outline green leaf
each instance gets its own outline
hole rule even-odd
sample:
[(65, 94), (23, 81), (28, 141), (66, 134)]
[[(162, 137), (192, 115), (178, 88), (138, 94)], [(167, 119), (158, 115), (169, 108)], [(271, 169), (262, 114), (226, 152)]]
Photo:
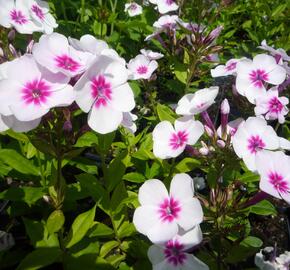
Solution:
[(20, 188), (12, 187), (0, 193), (0, 199), (4, 199), (14, 201), (23, 201), (29, 205), (30, 206), (40, 199), (42, 198), (45, 193), (43, 188), (39, 187), (22, 187)]
[(14, 169), (21, 173), (25, 174), (36, 175), (40, 175), (38, 168), (34, 166), (32, 162), (24, 157), (14, 150), (10, 149), (0, 149), (0, 161), (10, 166)]
[(101, 247), (100, 251), (100, 255), (102, 258), (106, 256), (110, 251), (119, 246), (119, 242), (118, 242), (114, 240), (107, 242)]
[(62, 251), (58, 248), (41, 248), (33, 251), (25, 257), (17, 268), (17, 270), (33, 270), (42, 268), (46, 266), (50, 265), (58, 260), (62, 253)]
[(124, 237), (129, 237), (135, 234), (136, 232), (136, 230), (134, 224), (130, 223), (129, 221), (125, 221), (125, 223), (124, 221), (118, 229), (117, 234), (117, 235), (119, 239), (126, 238)]
[(30, 138), (30, 142), (31, 142), (33, 146), (41, 152), (45, 154), (47, 154), (51, 156), (56, 157), (56, 150), (54, 146), (55, 145), (49, 144), (51, 143), (46, 140), (38, 137), (32, 137), (34, 138)]
[(88, 211), (81, 214), (75, 219), (71, 227), (71, 229), (68, 238), (66, 239), (67, 243), (66, 244), (66, 248), (69, 248), (80, 241), (86, 234), (88, 231), (92, 226), (94, 221), (96, 208), (96, 204), (93, 208)]
[(157, 104), (157, 113), (160, 120), (161, 121), (168, 121), (172, 123), (174, 123), (174, 122), (176, 118), (175, 114), (174, 113), (170, 108), (166, 106), (161, 104)]
[(54, 210), (56, 211), (52, 212), (48, 218), (47, 223), (47, 228), (49, 233), (51, 234), (57, 232), (63, 227), (65, 220), (65, 218), (63, 212), (60, 210)]
[(192, 171), (194, 169), (199, 167), (201, 163), (197, 160), (192, 158), (185, 158), (177, 164), (174, 169), (175, 172), (178, 173), (183, 173)]
[(176, 61), (175, 63), (174, 72), (178, 80), (183, 83), (186, 84), (187, 78), (187, 66), (181, 63)]
[(123, 179), (128, 181), (130, 182), (139, 183), (143, 183), (146, 179), (142, 174), (135, 172), (130, 172), (132, 173), (128, 173), (123, 176)]
[(114, 233), (113, 229), (112, 229), (106, 225), (102, 223), (96, 222), (90, 230), (91, 232), (89, 234), (90, 237), (99, 237), (110, 236), (114, 234)]
[(275, 17), (281, 15), (281, 14), (287, 7), (287, 3), (283, 4), (282, 4), (278, 6), (274, 9), (272, 13), (272, 17)]
[(96, 134), (96, 133), (90, 131), (85, 133), (80, 137), (79, 137), (74, 147), (89, 147), (94, 146), (98, 144), (98, 138)]
[(259, 215), (276, 215), (277, 213), (276, 209), (275, 208), (269, 201), (265, 200), (264, 200), (250, 207), (250, 213), (253, 213)]
[(249, 247), (259, 248), (263, 245), (263, 241), (260, 239), (256, 237), (250, 236), (249, 236), (245, 238), (240, 244), (244, 246)]

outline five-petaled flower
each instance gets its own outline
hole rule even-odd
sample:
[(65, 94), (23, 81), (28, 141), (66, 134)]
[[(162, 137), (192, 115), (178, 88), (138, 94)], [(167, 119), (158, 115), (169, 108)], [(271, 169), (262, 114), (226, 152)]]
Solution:
[(194, 191), (193, 182), (190, 176), (186, 174), (176, 174), (173, 178), (170, 187), (169, 195), (164, 184), (160, 180), (154, 179), (148, 180), (140, 187), (138, 196), (141, 206), (134, 211), (133, 222), (137, 230), (148, 237), (154, 244), (163, 244), (172, 239), (177, 234), (180, 229), (187, 231), (193, 228), (202, 222), (203, 218), (203, 212), (199, 200), (193, 197), (194, 195)]
[(153, 152), (156, 157), (163, 159), (171, 158), (176, 157), (182, 153), (187, 145), (194, 145), (204, 132), (204, 128), (201, 122), (193, 120), (191, 117), (183, 117), (176, 120), (173, 127), (169, 121), (163, 121), (156, 125), (153, 131)]

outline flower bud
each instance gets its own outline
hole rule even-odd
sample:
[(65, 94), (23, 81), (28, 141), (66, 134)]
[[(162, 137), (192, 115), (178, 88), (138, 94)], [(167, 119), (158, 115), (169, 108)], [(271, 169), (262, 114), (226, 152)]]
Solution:
[(15, 58), (18, 58), (18, 54), (15, 48), (12, 44), (9, 44), (9, 49), (12, 54)]
[(208, 136), (212, 138), (214, 135), (214, 133), (212, 129), (206, 125), (204, 125), (204, 128)]
[(218, 147), (223, 148), (225, 147), (225, 142), (222, 140), (217, 140), (217, 143)]
[(222, 134), (222, 138), (225, 139), (227, 135), (227, 131), (228, 117), (230, 111), (230, 107), (227, 99), (224, 99), (221, 105), (221, 124)]
[(14, 41), (16, 32), (15, 29), (13, 29), (9, 31), (8, 35), (8, 39), (9, 43), (12, 43)]
[(203, 111), (201, 114), (202, 117), (204, 121), (205, 125), (206, 125), (210, 128), (215, 132), (215, 127), (210, 117), (211, 116), (209, 116), (207, 111)]
[(204, 156), (207, 156), (209, 153), (209, 149), (206, 147), (202, 147), (199, 149), (199, 153)]
[(32, 53), (32, 49), (34, 44), (34, 40), (31, 40), (27, 46), (26, 49), (26, 53), (31, 54)]

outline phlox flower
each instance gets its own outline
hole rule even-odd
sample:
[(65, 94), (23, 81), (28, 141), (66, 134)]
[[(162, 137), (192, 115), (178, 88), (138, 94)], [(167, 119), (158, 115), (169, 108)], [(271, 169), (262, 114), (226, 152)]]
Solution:
[(149, 1), (153, 4), (156, 4), (157, 6), (158, 11), (162, 14), (168, 13), (168, 12), (177, 10), (179, 8), (177, 4), (176, 5), (176, 1), (172, 0), (153, 0)]
[(142, 6), (141, 6), (134, 2), (130, 2), (132, 3), (127, 3), (126, 2), (124, 11), (127, 12), (130, 17), (138, 16), (138, 15), (142, 14), (143, 10)]
[(141, 49), (140, 52), (150, 60), (157, 60), (163, 58), (164, 56), (163, 54), (156, 52), (154, 52), (150, 50)]
[(36, 128), (39, 124), (41, 120), (41, 118), (36, 119), (31, 121), (20, 121), (13, 115), (6, 116), (2, 115), (0, 115), (0, 132), (3, 132), (10, 129), (14, 130), (16, 132), (27, 132)]
[(275, 85), (279, 85), (285, 80), (286, 76), (286, 70), (281, 66), (277, 64), (275, 58), (271, 56), (264, 54), (259, 54), (254, 57), (253, 60), (246, 59), (239, 61), (237, 65), (237, 69), (236, 88), (239, 94), (246, 97), (250, 102), (254, 104), (256, 100), (266, 92), (266, 88), (264, 83), (269, 83)]
[(182, 153), (185, 149), (186, 145), (191, 145), (195, 144), (204, 132), (204, 128), (201, 122), (192, 119), (187, 117), (183, 117), (176, 120), (173, 127), (169, 121), (163, 121), (157, 124), (153, 131), (153, 152), (155, 156), (162, 159), (166, 159), (176, 157)]
[(137, 231), (145, 235), (155, 244), (163, 244), (175, 237), (180, 230), (189, 231), (202, 222), (203, 218), (203, 213), (202, 208), (198, 199), (193, 197), (194, 193), (193, 181), (189, 175), (182, 173), (184, 174), (176, 174), (171, 181), (170, 190), (169, 194), (164, 184), (160, 180), (156, 179), (147, 180), (141, 187), (139, 190), (138, 198), (141, 206), (140, 206), (134, 211), (133, 222), (137, 230)]
[(0, 82), (0, 114), (7, 116), (10, 115), (14, 115), (19, 121), (30, 121), (35, 120), (46, 114), (51, 108), (55, 107), (68, 106), (74, 101), (74, 94), (72, 86), (68, 85), (68, 78), (60, 74), (54, 74), (43, 67), (38, 65), (32, 56), (33, 55), (25, 55), (13, 61), (7, 68), (7, 78), (1, 81)]
[(239, 61), (239, 59), (229, 59), (231, 60), (227, 61), (225, 65), (219, 65), (213, 69), (211, 69), (211, 73), (212, 77), (219, 77), (223, 76), (234, 75), (236, 74), (236, 70), (237, 64)]
[(207, 88), (199, 90), (192, 94), (187, 94), (180, 99), (178, 103), (178, 105), (176, 109), (176, 113), (182, 115), (193, 115), (198, 114), (208, 109), (215, 101), (216, 96), (218, 95), (219, 87), (209, 87), (211, 88)]
[(180, 233), (166, 243), (162, 245), (152, 245), (148, 250), (148, 257), (153, 265), (153, 270), (192, 270), (190, 269), (199, 270), (209, 270), (208, 266), (191, 254), (187, 253), (187, 252), (202, 241), (202, 233), (200, 229), (199, 224), (192, 229), (191, 231), (185, 232)]
[(283, 60), (286, 61), (290, 61), (290, 56), (288, 56), (285, 50), (281, 48), (277, 49), (273, 48), (275, 47), (268, 46), (266, 40), (264, 40), (261, 42), (261, 46), (258, 46), (258, 48), (260, 48), (266, 51), (270, 52), (271, 55), (275, 57), (276, 61), (278, 64), (282, 64)]
[(262, 96), (257, 99), (256, 102), (255, 112), (256, 116), (265, 115), (265, 119), (270, 120), (274, 120), (278, 119), (279, 123), (283, 124), (285, 121), (285, 115), (287, 115), (289, 111), (287, 107), (286, 106), (289, 102), (288, 98), (284, 97), (279, 97), (278, 87), (273, 87)]
[(41, 31), (42, 29), (42, 25), (35, 22), (31, 16), (29, 10), (27, 6), (28, 2), (27, 0), (0, 0), (0, 23), (3, 27), (8, 28), (14, 27), (15, 28), (17, 32), (24, 34), (31, 34), (36, 31)]
[(137, 55), (133, 60), (132, 58), (128, 64), (128, 70), (131, 72), (130, 79), (136, 80), (141, 79), (150, 79), (150, 76), (151, 78), (153, 72), (157, 69), (158, 65), (157, 61), (153, 60), (151, 60), (142, 54), (139, 55)]
[(97, 132), (104, 134), (116, 130), (123, 120), (123, 112), (130, 112), (135, 106), (134, 96), (132, 90), (127, 82), (128, 76), (128, 72), (124, 65), (112, 58), (104, 55), (100, 55), (75, 85), (74, 88), (76, 95), (76, 102), (84, 112), (89, 112), (88, 119), (88, 123), (91, 128)]
[(123, 119), (121, 123), (122, 126), (126, 128), (129, 132), (134, 133), (136, 132), (137, 128), (136, 124), (133, 122), (137, 120), (137, 116), (136, 115), (129, 112), (123, 112)]
[(260, 181), (260, 189), (265, 192), (277, 198), (282, 199), (290, 203), (290, 157), (285, 154), (281, 151), (273, 152), (275, 151), (268, 151), (264, 150), (259, 152), (256, 156), (256, 167), (259, 174), (261, 178)]
[(22, 0), (28, 8), (30, 15), (33, 19), (33, 20), (37, 25), (41, 25), (42, 31), (40, 32), (44, 32), (46, 34), (51, 34), (55, 28), (59, 27), (58, 26), (55, 19), (49, 12), (49, 6), (47, 2), (46, 1), (38, 0)]
[(41, 65), (45, 67), (54, 73), (61, 73), (67, 75), (65, 76), (73, 77), (84, 72), (88, 67), (91, 63), (92, 60), (89, 53), (78, 51), (68, 44), (68, 40), (65, 36), (58, 33), (53, 33), (49, 35), (42, 35), (40, 38), (38, 43), (34, 44), (32, 51), (34, 57), (37, 62)]
[(249, 117), (246, 121), (240, 124), (238, 129), (235, 134), (232, 141), (234, 150), (238, 157), (242, 158), (246, 165), (248, 169), (252, 171), (256, 171), (256, 164), (255, 160), (256, 154), (260, 151), (264, 149), (275, 150), (280, 148), (280, 143), (279, 138), (274, 130), (271, 126), (267, 125), (267, 122), (263, 118), (255, 117)]

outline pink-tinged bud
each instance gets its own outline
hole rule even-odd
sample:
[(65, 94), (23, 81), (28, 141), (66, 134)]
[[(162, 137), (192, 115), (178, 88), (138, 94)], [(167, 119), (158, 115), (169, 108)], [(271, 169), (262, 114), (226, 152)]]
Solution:
[(215, 134), (215, 127), (210, 117), (211, 116), (209, 116), (207, 111), (203, 111), (201, 114), (202, 117), (204, 121), (205, 126), (206, 124)]
[(209, 149), (205, 147), (203, 147), (199, 149), (199, 153), (204, 156), (207, 156), (209, 153)]
[(9, 49), (12, 54), (15, 58), (18, 58), (18, 54), (16, 50), (12, 44), (9, 44)]
[(15, 29), (13, 29), (9, 31), (8, 35), (8, 39), (9, 43), (12, 43), (14, 41), (16, 32)]
[(221, 105), (221, 124), (222, 134), (222, 138), (225, 139), (227, 135), (227, 131), (228, 117), (230, 111), (230, 107), (227, 99), (224, 99)]
[(200, 155), (199, 150), (189, 145), (187, 145), (185, 149), (186, 152), (191, 156), (198, 156)]
[(217, 140), (217, 143), (218, 147), (223, 148), (225, 147), (225, 142), (222, 140)]
[(282, 63), (281, 58), (283, 57), (279, 54), (275, 54), (274, 58), (275, 58), (277, 64), (281, 63), (279, 62), (281, 61)]
[(212, 129), (206, 125), (204, 125), (204, 128), (208, 136), (212, 138), (214, 135), (214, 133)]
[(65, 121), (65, 122), (63, 126), (63, 130), (67, 132), (73, 131), (72, 130), (72, 124), (70, 120), (69, 120)]
[(223, 26), (218, 26), (218, 27), (211, 31), (209, 35), (206, 37), (205, 42), (207, 44), (211, 44), (220, 34), (223, 29)]
[(26, 48), (26, 53), (31, 54), (32, 53), (32, 49), (34, 44), (34, 40), (31, 40)]

